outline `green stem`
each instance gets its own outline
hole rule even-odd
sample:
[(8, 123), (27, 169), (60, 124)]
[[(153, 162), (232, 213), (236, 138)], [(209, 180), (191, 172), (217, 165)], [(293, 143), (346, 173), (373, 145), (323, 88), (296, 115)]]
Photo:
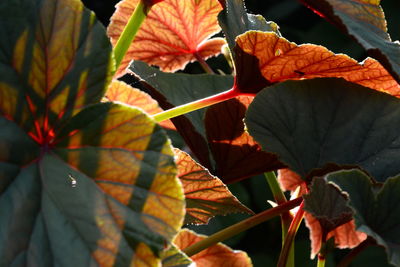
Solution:
[(156, 122), (160, 122), (169, 119), (188, 113), (217, 103), (233, 98), (239, 95), (237, 90), (231, 89), (230, 90), (202, 99), (191, 102), (159, 113), (152, 115)]
[[(270, 188), (275, 200), (276, 204), (281, 204), (287, 202), (287, 200), (282, 190), (281, 189), (276, 176), (274, 172), (272, 171), (270, 172), (264, 173), (265, 176)], [(289, 211), (281, 214), (282, 239), (282, 249), (284, 246), (284, 241), (286, 238), (288, 231), (289, 228), (293, 218)], [(286, 267), (293, 267), (294, 265), (294, 246), (292, 243), (289, 253), (287, 261)]]
[(196, 52), (195, 54), (194, 52), (194, 55), (196, 59), (200, 64), (205, 71), (209, 74), (215, 74), (213, 70), (212, 69), (202, 57)]
[(302, 201), (300, 205), (299, 209), (292, 221), (285, 239), (283, 248), (282, 248), (280, 256), (278, 262), (277, 266), (280, 267), (286, 267), (290, 253), (291, 250), (293, 246), (294, 241), (296, 234), (304, 215), (304, 201)]
[(325, 267), (325, 264), (327, 252), (327, 244), (326, 240), (327, 238), (327, 234), (324, 230), (322, 236), (321, 248), (319, 252), (317, 258), (318, 256), (317, 267)]
[(300, 197), (273, 208), (269, 209), (251, 217), (236, 224), (222, 230), (192, 245), (183, 250), (186, 255), (190, 257), (209, 247), (227, 239), (239, 233), (251, 228), (272, 218), (292, 209), (302, 203), (302, 198)]
[(318, 258), (317, 267), (325, 267), (325, 256), (322, 256), (318, 255)]
[(120, 65), (123, 58), (128, 50), (136, 35), (141, 25), (147, 16), (147, 15), (151, 8), (151, 6), (148, 7), (144, 2), (144, 0), (141, 0), (136, 7), (129, 20), (117, 42), (114, 49), (114, 53), (116, 65), (117, 70)]

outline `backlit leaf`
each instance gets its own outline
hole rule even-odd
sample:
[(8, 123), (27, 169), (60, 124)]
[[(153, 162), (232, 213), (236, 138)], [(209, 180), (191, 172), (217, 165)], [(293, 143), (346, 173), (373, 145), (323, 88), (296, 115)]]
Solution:
[[(172, 72), (184, 68), (187, 63), (194, 61), (198, 58), (207, 58), (219, 54), (221, 50), (221, 46), (225, 43), (224, 39), (218, 38), (208, 39), (221, 30), (217, 22), (217, 15), (222, 8), (217, 0), (204, 0), (188, 1), (166, 0), (152, 7), (123, 60), (116, 76), (121, 76), (132, 59), (145, 61), (150, 64), (159, 66), (162, 70)], [(114, 46), (117, 41), (129, 19), (130, 16), (139, 2), (139, 0), (124, 0), (119, 3), (108, 28), (108, 33)]]
[[(131, 106), (140, 108), (149, 114), (153, 115), (163, 111), (159, 106), (157, 102), (148, 94), (121, 81), (113, 80), (109, 86), (107, 90), (105, 95), (105, 99), (109, 101), (117, 101)], [(171, 129), (175, 129), (171, 121), (167, 120), (160, 123), (163, 127)]]
[(236, 98), (214, 105), (207, 110), (205, 118), (205, 124), (208, 142), (212, 152), (213, 157), (216, 163), (216, 168), (214, 172), (218, 177), (226, 183), (230, 183), (252, 176), (269, 171), (278, 169), (285, 166), (278, 161), (276, 155), (262, 151), (260, 146), (254, 140), (245, 130), (243, 120), (248, 106), (254, 98), (252, 97), (241, 96)]
[(238, 201), (238, 199), (231, 193), (226, 185), (219, 179), (209, 173), (207, 169), (198, 164), (186, 153), (175, 148), (175, 153), (177, 157), (178, 172), (178, 176), (183, 186), (186, 202), (186, 213), (185, 224), (204, 224), (208, 223), (209, 219), (217, 215), (225, 215), (231, 213), (244, 212), (252, 214), (252, 212)]
[(379, 181), (384, 181), (390, 176), (400, 172), (400, 163), (397, 155), (400, 151), (398, 130), (396, 126), (400, 124), (400, 100), (389, 95), (338, 79), (329, 78), (295, 81), (287, 81), (267, 88), (260, 92), (249, 107), (245, 122), (250, 133), (265, 151), (278, 154), (280, 160), (286, 164), (304, 179), (313, 169), (322, 168), (329, 163), (354, 165), (363, 168)]
[(389, 262), (396, 266), (400, 266), (400, 205), (397, 204), (400, 202), (400, 176), (393, 177), (388, 179), (381, 188), (377, 188), (372, 183), (370, 178), (366, 175), (358, 170), (348, 170), (334, 173), (327, 176), (326, 179), (338, 185), (341, 189), (349, 194), (349, 205), (355, 212), (355, 220), (357, 230), (363, 232), (372, 237), (376, 240), (378, 244), (385, 247), (388, 257)]
[(364, 47), (371, 56), (379, 60), (384, 67), (393, 75), (398, 82), (400, 82), (400, 45), (397, 41), (393, 43), (387, 31), (385, 16), (380, 5), (380, 0), (359, 0), (355, 1), (347, 0), (301, 0), (303, 3), (350, 35)]
[(174, 245), (172, 244), (167, 250), (162, 253), (162, 267), (181, 267), (194, 266), (192, 260), (181, 251)]
[(79, 0), (11, 0), (0, 2), (0, 33), (7, 38), (0, 38), (0, 72), (7, 75), (0, 78), (0, 266), (114, 266), (145, 265), (154, 266), (161, 263), (159, 254), (181, 227), (184, 215), (184, 202), (182, 188), (176, 176), (176, 167), (170, 142), (161, 128), (147, 115), (138, 109), (112, 103), (99, 103), (112, 76), (111, 46), (103, 28), (92, 13), (85, 9)]
[[(385, 92), (395, 96), (400, 96), (400, 86), (384, 68), (374, 59), (368, 58), (361, 63), (343, 54), (335, 54), (324, 47), (316, 45), (308, 44), (297, 45), (272, 32), (251, 31), (239, 36), (236, 41), (238, 43), (234, 50), (243, 58), (243, 62), (238, 61), (242, 69), (244, 68), (242, 76), (249, 75), (248, 64), (256, 65), (260, 68), (261, 73), (265, 80), (258, 78), (259, 82), (252, 81), (253, 86), (248, 86), (246, 82), (238, 74), (237, 83), (240, 90), (244, 93), (256, 93), (267, 85), (291, 79), (307, 79), (319, 77), (339, 77), (351, 82), (359, 84), (376, 90)], [(248, 79), (252, 79), (250, 75)]]
[[(251, 260), (245, 252), (241, 251), (233, 250), (227, 246), (221, 243), (218, 243), (192, 256), (191, 259), (195, 262), (197, 267), (219, 266), (223, 266), (242, 267), (252, 266)], [(192, 231), (183, 228), (175, 238), (173, 242), (178, 248), (182, 250), (207, 237), (206, 236), (197, 234)]]

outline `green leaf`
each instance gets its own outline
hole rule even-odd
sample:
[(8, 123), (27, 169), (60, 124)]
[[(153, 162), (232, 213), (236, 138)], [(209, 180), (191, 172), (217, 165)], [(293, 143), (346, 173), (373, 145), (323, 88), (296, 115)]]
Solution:
[(400, 151), (400, 138), (398, 134), (398, 126), (400, 122), (400, 100), (392, 96), (335, 78), (323, 78), (314, 80), (288, 81), (266, 88), (258, 94), (248, 109), (245, 122), (250, 133), (265, 151), (278, 154), (281, 160), (304, 179), (313, 169), (322, 168), (329, 163), (335, 163), (341, 165), (356, 165), (361, 167), (379, 181), (385, 181), (387, 177), (392, 176), (400, 172), (400, 164), (398, 155)]
[(162, 267), (182, 267), (191, 266), (194, 262), (174, 245), (172, 244), (170, 248), (163, 252), (162, 257)]
[(112, 103), (99, 103), (112, 76), (112, 65), (111, 46), (102, 26), (79, 0), (11, 0), (0, 3), (0, 72), (0, 177), (0, 266), (115, 266), (144, 265), (155, 266), (161, 262), (159, 254), (180, 229), (184, 216), (184, 196), (178, 178), (171, 145), (163, 130), (147, 115), (140, 110)]
[(319, 222), (325, 235), (339, 226), (351, 220), (353, 213), (351, 209), (347, 206), (348, 200), (347, 195), (340, 191), (340, 189), (332, 184), (327, 183), (323, 178), (314, 178), (310, 188), (310, 193), (303, 196), (304, 200), (304, 210), (312, 214)]
[(226, 6), (224, 10), (219, 13), (218, 18), (220, 25), (223, 30), (229, 46), (232, 51), (235, 46), (235, 40), (237, 36), (250, 30), (269, 31), (275, 32), (280, 35), (277, 24), (273, 22), (267, 22), (263, 16), (259, 15), (255, 15), (247, 13), (244, 4), (243, 0), (226, 0)]
[(380, 0), (375, 1), (365, 0), (352, 1), (350, 0), (300, 0), (306, 5), (320, 14), (351, 36), (363, 46), (371, 56), (377, 59), (393, 76), (400, 83), (400, 45), (398, 41), (392, 42), (387, 30), (385, 17), (380, 5)]
[(348, 171), (342, 171), (329, 174), (326, 178), (329, 181), (334, 183), (340, 187), (340, 189), (348, 193), (350, 202), (349, 203), (350, 207), (355, 211), (355, 218), (357, 230), (364, 232), (375, 239), (378, 244), (385, 247), (388, 257), (389, 262), (396, 266), (400, 266), (400, 204), (400, 176), (389, 178), (380, 189), (375, 187), (370, 178), (359, 170), (352, 170)]

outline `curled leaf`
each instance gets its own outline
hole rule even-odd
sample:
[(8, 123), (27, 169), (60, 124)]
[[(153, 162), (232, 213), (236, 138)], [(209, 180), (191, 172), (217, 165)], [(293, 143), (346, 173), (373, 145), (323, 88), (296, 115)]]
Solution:
[(345, 55), (341, 54), (335, 54), (324, 47), (316, 45), (308, 44), (297, 45), (272, 32), (249, 31), (239, 36), (236, 41), (237, 45), (235, 49), (242, 59), (243, 62), (238, 61), (239, 69), (243, 69), (242, 76), (250, 75), (248, 79), (252, 80), (247, 66), (251, 60), (253, 66), (259, 69), (263, 78), (259, 77), (257, 83), (251, 82), (255, 86), (248, 87), (246, 83), (240, 80), (245, 78), (238, 77), (237, 83), (242, 93), (256, 93), (267, 85), (291, 79), (307, 79), (321, 77), (339, 77), (351, 82), (355, 83), (396, 96), (400, 96), (400, 86), (385, 69), (380, 63), (373, 59), (367, 58), (364, 62), (360, 63)]

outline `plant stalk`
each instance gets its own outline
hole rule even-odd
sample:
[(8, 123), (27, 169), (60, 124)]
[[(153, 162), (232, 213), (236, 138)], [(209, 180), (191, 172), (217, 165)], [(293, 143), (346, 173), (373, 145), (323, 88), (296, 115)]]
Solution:
[(278, 262), (277, 266), (280, 267), (286, 267), (290, 253), (290, 251), (293, 245), (296, 234), (304, 215), (304, 201), (302, 201), (300, 205), (299, 209), (292, 221), (285, 239), (284, 243)]
[[(265, 176), (272, 193), (274, 197), (275, 201), (278, 205), (287, 202), (287, 200), (282, 190), (281, 189), (276, 176), (274, 172), (272, 171), (270, 172), (264, 173)], [(286, 238), (288, 231), (289, 228), (293, 218), (289, 211), (281, 214), (282, 239), (282, 250), (284, 246), (284, 241)], [(292, 244), (288, 257), (286, 267), (294, 267), (294, 258), (295, 256), (294, 245)]]
[(195, 54), (194, 52), (194, 55), (196, 59), (200, 64), (205, 71), (209, 74), (215, 74), (213, 70), (212, 69), (202, 57), (196, 52)]
[(269, 209), (260, 213), (240, 222), (222, 230), (192, 245), (182, 251), (189, 257), (194, 255), (209, 247), (227, 239), (239, 233), (251, 228), (272, 218), (292, 209), (302, 203), (302, 198), (300, 197), (293, 200), (289, 201), (274, 208)]
[(129, 20), (117, 42), (114, 48), (114, 54), (116, 65), (116, 69), (118, 69), (124, 57), (135, 37), (141, 25), (147, 16), (147, 15), (151, 8), (151, 6), (147, 6), (144, 2), (146, 0), (141, 0), (136, 7)]
[(230, 90), (202, 99), (191, 102), (159, 113), (152, 115), (156, 122), (160, 122), (169, 119), (188, 113), (214, 104), (228, 100), (235, 97), (239, 95), (237, 90), (231, 89)]

